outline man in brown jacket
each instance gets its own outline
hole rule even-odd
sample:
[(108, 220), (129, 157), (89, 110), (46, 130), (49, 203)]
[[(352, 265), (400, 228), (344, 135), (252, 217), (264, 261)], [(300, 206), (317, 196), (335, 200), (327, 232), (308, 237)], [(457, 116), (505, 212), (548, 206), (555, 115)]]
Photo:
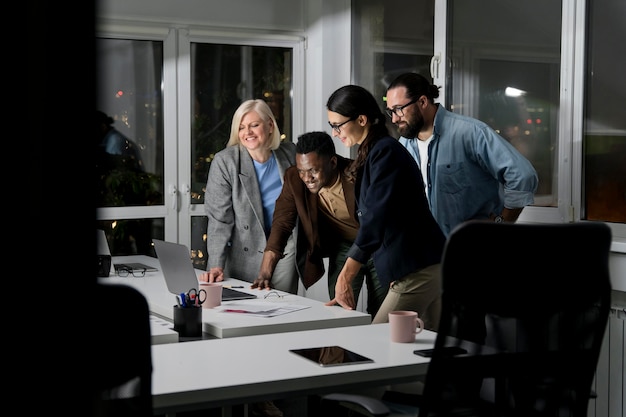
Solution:
[[(271, 232), (264, 252), (260, 270), (251, 288), (271, 288), (271, 280), (275, 266), (281, 258), (289, 236), (297, 222), (299, 228), (296, 252), (297, 266), (303, 285), (307, 289), (319, 280), (325, 272), (323, 258), (329, 257), (328, 285), (329, 297), (333, 300), (337, 277), (345, 261), (347, 251), (351, 246), (357, 234), (359, 224), (355, 216), (355, 204), (354, 183), (350, 182), (344, 172), (352, 160), (336, 154), (335, 148), (332, 138), (326, 132), (310, 132), (299, 136), (296, 146), (296, 164), (285, 171), (283, 188), (276, 202)], [(367, 284), (368, 294), (367, 312), (374, 317), (387, 293), (387, 289), (381, 287), (371, 258), (361, 269), (358, 277), (352, 282), (354, 295), (357, 300), (364, 280)]]

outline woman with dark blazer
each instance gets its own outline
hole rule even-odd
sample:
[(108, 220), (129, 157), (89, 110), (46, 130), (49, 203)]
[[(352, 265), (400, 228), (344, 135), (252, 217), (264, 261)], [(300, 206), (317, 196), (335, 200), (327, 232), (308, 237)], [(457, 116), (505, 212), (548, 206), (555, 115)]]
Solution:
[[(199, 278), (210, 282), (221, 281), (227, 277), (253, 282), (257, 275), (270, 231), (276, 199), (281, 192), (284, 173), (287, 168), (295, 164), (295, 145), (290, 142), (281, 142), (280, 133), (274, 116), (265, 101), (257, 99), (243, 102), (233, 116), (229, 141), (226, 148), (216, 154), (210, 166), (205, 195), (205, 210), (208, 217), (207, 236), (207, 271)], [(295, 262), (295, 238), (291, 236), (285, 250), (285, 256), (279, 261), (272, 282), (273, 288), (292, 293), (298, 293), (298, 275)]]
[(357, 236), (337, 280), (334, 299), (326, 305), (338, 304), (345, 308), (354, 309), (356, 305), (350, 283), (363, 263), (372, 255), (381, 285), (389, 287), (387, 295), (372, 323), (388, 322), (388, 312), (395, 310), (416, 310), (428, 329), (437, 330), (441, 306), (441, 288), (440, 265), (445, 238), (429, 209), (419, 168), (407, 150), (394, 138), (389, 135), (385, 117), (372, 93), (359, 86), (347, 85), (336, 90), (328, 99), (327, 108), (328, 119), (333, 133), (347, 147), (358, 146), (357, 155), (349, 170), (354, 181), (357, 206), (356, 211), (360, 226)]

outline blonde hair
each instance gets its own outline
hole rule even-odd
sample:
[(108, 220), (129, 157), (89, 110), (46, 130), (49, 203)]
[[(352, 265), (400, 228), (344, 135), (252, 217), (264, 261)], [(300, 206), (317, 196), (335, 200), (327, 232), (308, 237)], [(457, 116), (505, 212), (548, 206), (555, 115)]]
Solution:
[(276, 150), (280, 146), (281, 136), (276, 120), (270, 108), (266, 102), (260, 99), (252, 99), (243, 102), (234, 113), (231, 126), (230, 138), (226, 146), (232, 146), (240, 144), (239, 134), (238, 134), (241, 121), (246, 114), (252, 111), (256, 112), (266, 123), (270, 121), (273, 125), (273, 131), (271, 135), (269, 149), (272, 150)]

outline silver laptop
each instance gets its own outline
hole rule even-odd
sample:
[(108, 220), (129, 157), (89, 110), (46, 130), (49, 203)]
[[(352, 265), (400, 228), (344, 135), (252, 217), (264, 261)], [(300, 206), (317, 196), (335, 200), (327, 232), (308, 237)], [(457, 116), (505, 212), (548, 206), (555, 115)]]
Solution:
[[(188, 292), (192, 288), (198, 288), (199, 284), (195, 269), (191, 260), (190, 251), (185, 245), (156, 239), (152, 239), (157, 257), (160, 263), (162, 272), (169, 291), (174, 294), (179, 294)], [(222, 301), (226, 301), (248, 299), (256, 299), (256, 295), (228, 288), (222, 288)]]
[[(110, 274), (114, 275), (119, 268), (123, 268), (129, 270), (140, 270), (145, 269), (146, 272), (153, 272), (159, 270), (152, 266), (141, 263), (133, 262), (135, 263), (120, 263), (112, 264)], [(101, 229), (97, 229), (97, 255), (111, 255), (110, 249), (106, 235), (105, 231)]]

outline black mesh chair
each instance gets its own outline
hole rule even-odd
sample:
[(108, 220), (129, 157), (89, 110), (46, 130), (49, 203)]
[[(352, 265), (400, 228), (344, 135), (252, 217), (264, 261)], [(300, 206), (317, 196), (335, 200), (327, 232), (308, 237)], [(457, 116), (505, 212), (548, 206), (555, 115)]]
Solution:
[[(420, 417), (445, 416), (586, 417), (601, 345), (609, 316), (611, 290), (608, 263), (611, 240), (611, 229), (603, 223), (539, 224), (501, 224), (473, 221), (461, 225), (452, 232), (446, 244), (442, 265), (442, 313), (434, 350), (425, 380), (422, 394), (412, 397), (414, 408), (408, 408), (408, 412)], [(368, 415), (383, 416), (391, 414), (398, 401), (374, 402), (369, 398), (333, 393), (322, 398), (322, 403), (329, 402), (335, 407), (339, 403)], [(389, 392), (383, 399), (393, 399)], [(401, 404), (406, 413), (406, 404)]]
[(87, 353), (92, 357), (88, 371), (93, 376), (94, 382), (92, 397), (92, 417), (124, 417), (128, 416), (143, 417), (152, 416), (152, 372), (150, 316), (148, 305), (144, 296), (132, 287), (112, 284), (97, 284), (93, 301), (93, 311), (96, 316), (92, 325), (95, 330), (93, 351)]

